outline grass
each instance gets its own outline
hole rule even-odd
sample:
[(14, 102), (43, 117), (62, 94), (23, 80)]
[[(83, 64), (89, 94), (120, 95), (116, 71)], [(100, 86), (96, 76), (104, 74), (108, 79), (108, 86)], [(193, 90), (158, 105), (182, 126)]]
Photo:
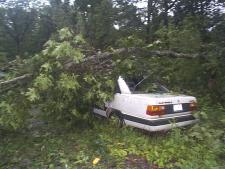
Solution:
[[(114, 124), (98, 119), (92, 119), (96, 122), (91, 125), (78, 125), (72, 129), (68, 129), (61, 125), (56, 125), (49, 123), (40, 126), (32, 127), (28, 130), (18, 133), (13, 133), (1, 136), (0, 149), (0, 168), (72, 168), (94, 168), (98, 169), (113, 168), (175, 168), (221, 168), (225, 165), (224, 160), (224, 146), (219, 139), (221, 135), (215, 136), (214, 131), (210, 132), (205, 128), (200, 125), (184, 130), (177, 129), (166, 133), (150, 133), (128, 127), (118, 129)], [(101, 160), (95, 164), (92, 163), (97, 157)]]

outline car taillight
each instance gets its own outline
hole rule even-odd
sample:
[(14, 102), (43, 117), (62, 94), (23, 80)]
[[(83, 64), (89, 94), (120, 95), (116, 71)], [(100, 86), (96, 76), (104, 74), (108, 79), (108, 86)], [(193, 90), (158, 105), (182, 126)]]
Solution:
[(165, 113), (165, 106), (159, 105), (148, 105), (147, 107), (146, 114), (151, 116), (164, 115)]
[(189, 104), (189, 109), (190, 111), (194, 111), (197, 110), (197, 103), (195, 102), (193, 102)]

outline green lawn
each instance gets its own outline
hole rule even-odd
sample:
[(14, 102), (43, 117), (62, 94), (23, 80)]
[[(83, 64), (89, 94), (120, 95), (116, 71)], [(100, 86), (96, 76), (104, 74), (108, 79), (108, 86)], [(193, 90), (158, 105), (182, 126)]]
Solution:
[[(77, 125), (72, 129), (67, 129), (62, 126), (50, 124), (43, 124), (34, 126), (27, 130), (19, 133), (3, 134), (0, 139), (0, 168), (76, 168), (155, 168), (199, 168), (223, 168), (224, 162), (224, 155), (221, 155), (221, 146), (217, 148), (220, 144), (220, 140), (215, 140), (213, 136), (206, 136), (202, 133), (194, 133), (194, 129), (199, 125), (185, 130), (176, 130), (165, 133), (150, 133), (128, 127), (118, 129), (114, 124), (94, 118), (95, 123), (91, 125)], [(92, 161), (97, 158), (101, 159), (95, 166)], [(211, 145), (213, 141), (215, 144)], [(87, 122), (82, 123), (86, 124)]]

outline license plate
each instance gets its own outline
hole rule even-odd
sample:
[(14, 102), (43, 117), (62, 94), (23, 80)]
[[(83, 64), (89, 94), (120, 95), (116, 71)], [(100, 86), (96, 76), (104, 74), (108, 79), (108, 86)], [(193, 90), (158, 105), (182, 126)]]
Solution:
[(173, 105), (173, 108), (175, 112), (180, 111), (182, 111), (183, 110), (182, 105), (183, 104), (175, 104), (177, 105)]

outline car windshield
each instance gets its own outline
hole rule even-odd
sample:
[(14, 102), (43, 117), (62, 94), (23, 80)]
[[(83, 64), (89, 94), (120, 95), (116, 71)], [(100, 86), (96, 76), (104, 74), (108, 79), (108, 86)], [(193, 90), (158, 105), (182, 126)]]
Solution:
[(129, 87), (132, 92), (133, 93), (137, 93), (135, 94), (140, 93), (168, 93), (169, 91), (166, 87), (156, 82), (150, 82), (152, 81), (148, 78), (143, 78), (143, 79), (137, 82), (136, 83), (132, 81), (127, 83)]

